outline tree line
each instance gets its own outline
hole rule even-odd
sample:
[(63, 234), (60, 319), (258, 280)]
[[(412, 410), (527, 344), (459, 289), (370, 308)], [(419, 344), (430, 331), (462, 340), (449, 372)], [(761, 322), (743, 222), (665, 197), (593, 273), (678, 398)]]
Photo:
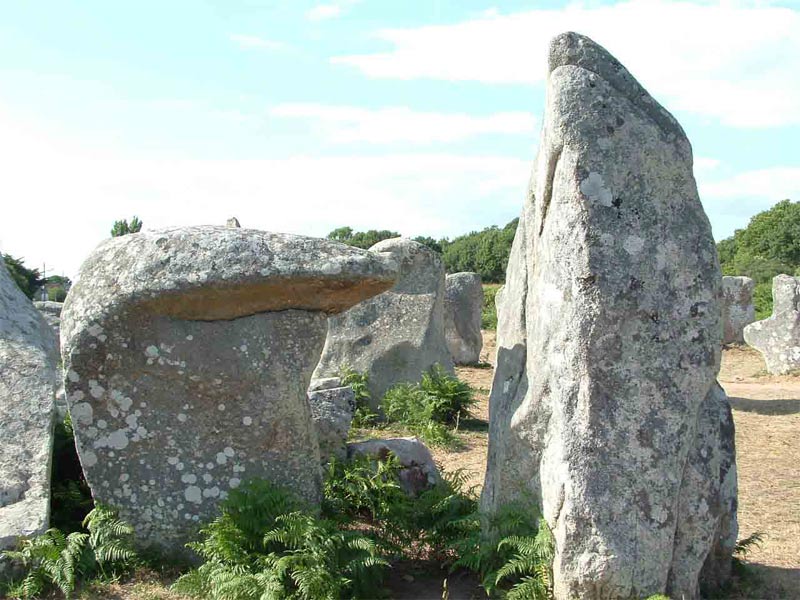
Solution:
[[(504, 281), (507, 263), (518, 222), (517, 217), (503, 227), (493, 226), (459, 236), (452, 239), (444, 238), (437, 240), (431, 237), (419, 236), (412, 238), (442, 255), (446, 270), (450, 273), (461, 272), (475, 272), (480, 274), (484, 283), (500, 283)], [(340, 227), (329, 233), (328, 239), (365, 249), (380, 241), (401, 236), (399, 232), (388, 230), (371, 230), (359, 232), (349, 227)]]

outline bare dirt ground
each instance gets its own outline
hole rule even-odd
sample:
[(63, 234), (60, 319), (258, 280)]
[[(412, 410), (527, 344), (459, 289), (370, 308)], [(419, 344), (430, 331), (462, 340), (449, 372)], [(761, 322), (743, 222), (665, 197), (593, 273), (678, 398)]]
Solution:
[[(758, 353), (746, 347), (734, 347), (724, 350), (719, 380), (730, 397), (735, 422), (739, 484), (739, 509), (740, 539), (758, 531), (766, 535), (762, 546), (751, 551), (746, 557), (751, 573), (727, 598), (745, 599), (756, 598), (787, 599), (800, 598), (800, 376), (767, 376), (763, 361)], [(488, 437), (488, 395), (493, 373), (490, 363), (494, 360), (495, 336), (494, 331), (484, 331), (483, 368), (457, 368), (457, 375), (475, 389), (478, 402), (474, 410), (474, 419), (462, 422), (459, 429), (460, 448), (456, 450), (433, 449), (434, 457), (447, 470), (462, 468), (470, 473), (469, 483), (479, 488), (483, 483)], [(398, 565), (387, 582), (394, 598), (441, 598), (444, 573), (438, 575), (422, 566)], [(110, 598), (124, 600), (172, 600), (181, 597), (168, 593), (159, 578), (137, 578), (138, 581), (87, 591), (80, 597), (88, 599)], [(482, 597), (473, 579), (456, 574), (447, 578), (451, 600)], [(382, 435), (393, 435), (393, 431), (385, 430)]]

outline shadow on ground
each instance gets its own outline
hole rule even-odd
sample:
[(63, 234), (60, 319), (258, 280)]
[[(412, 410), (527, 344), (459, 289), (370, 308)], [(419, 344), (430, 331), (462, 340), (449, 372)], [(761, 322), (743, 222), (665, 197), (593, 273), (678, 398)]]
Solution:
[(446, 569), (441, 569), (439, 564), (429, 561), (405, 561), (394, 565), (389, 574), (385, 586), (388, 592), (387, 598), (394, 600), (439, 600), (443, 599), (444, 583), (446, 579), (447, 599), (452, 600), (484, 600), (486, 595), (475, 574), (468, 571), (458, 571), (450, 574)]
[(729, 592), (718, 597), (722, 600), (800, 600), (800, 568), (770, 566), (757, 563), (745, 562), (745, 572), (738, 576), (734, 576), (733, 584)]
[(787, 415), (800, 413), (800, 400), (796, 399), (778, 399), (756, 400), (745, 398), (729, 397), (731, 407), (735, 410), (746, 412), (756, 413), (762, 415)]

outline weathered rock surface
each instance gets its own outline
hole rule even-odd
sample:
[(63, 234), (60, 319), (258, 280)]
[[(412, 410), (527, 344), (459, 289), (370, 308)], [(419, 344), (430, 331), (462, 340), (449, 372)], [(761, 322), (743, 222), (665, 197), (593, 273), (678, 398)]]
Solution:
[(736, 486), (733, 426), (727, 399), (716, 383), (721, 348), (720, 273), (709, 223), (699, 200), (692, 171), (692, 149), (681, 127), (612, 56), (588, 38), (568, 32), (551, 43), (545, 117), (538, 157), (510, 256), (505, 286), (498, 300), (497, 364), (491, 393), (488, 465), (481, 506), (488, 512), (530, 495), (539, 500), (555, 538), (554, 585), (557, 598), (630, 598), (665, 593), (672, 597), (696, 598), (701, 577), (711, 583), (724, 578), (736, 533)]
[(53, 331), (12, 279), (2, 261), (0, 261), (0, 551), (15, 546), (18, 537), (35, 535), (47, 529), (49, 520), (50, 478), (57, 372), (56, 344)]
[(370, 252), (387, 254), (399, 264), (399, 277), (392, 289), (361, 303), (349, 310), (329, 319), (329, 330), (320, 362), (314, 374), (314, 378), (335, 377), (345, 365), (369, 375), (369, 389), (374, 409), (378, 410), (378, 405), (386, 390), (400, 382), (418, 382), (425, 371), (437, 362), (452, 373), (453, 365), (444, 338), (444, 292), (445, 276), (441, 257), (423, 245), (408, 239), (397, 238), (382, 241), (370, 248)]
[(784, 275), (779, 275), (773, 278), (773, 313), (769, 318), (749, 324), (745, 327), (743, 332), (746, 343), (758, 350), (764, 357), (768, 371), (773, 374), (785, 374), (800, 368), (800, 278)]
[(723, 334), (723, 344), (744, 343), (744, 328), (755, 320), (755, 311), (753, 303), (753, 294), (755, 283), (750, 277), (722, 276), (722, 312)]
[(476, 364), (480, 361), (480, 354), (482, 347), (481, 320), (483, 301), (483, 292), (480, 275), (476, 273), (465, 272), (446, 275), (444, 314), (445, 318), (445, 337), (448, 348), (455, 363), (467, 365)]
[(399, 474), (401, 487), (410, 496), (414, 497), (440, 483), (441, 478), (434, 460), (428, 448), (416, 437), (402, 438), (374, 439), (347, 444), (347, 454), (348, 458), (365, 455), (384, 460), (391, 454), (395, 456), (402, 467)]
[(393, 285), (397, 267), (377, 255), (324, 240), (227, 227), (191, 227), (133, 234), (105, 241), (89, 256), (71, 290), (62, 315), (62, 345), (68, 402), (82, 465), (95, 499), (117, 506), (122, 517), (134, 525), (140, 543), (179, 551), (196, 524), (213, 517), (218, 501), (247, 478), (262, 477), (286, 486), (308, 501), (319, 501), (321, 482), (319, 448), (307, 397), (310, 376), (324, 344), (327, 317)]
[(340, 378), (327, 378), (311, 381), (309, 388), (308, 395), (311, 412), (316, 428), (319, 445), (321, 462), (325, 463), (334, 457), (341, 460), (345, 459), (347, 455), (346, 442), (355, 411), (355, 396), (353, 390), (350, 386), (342, 386)]

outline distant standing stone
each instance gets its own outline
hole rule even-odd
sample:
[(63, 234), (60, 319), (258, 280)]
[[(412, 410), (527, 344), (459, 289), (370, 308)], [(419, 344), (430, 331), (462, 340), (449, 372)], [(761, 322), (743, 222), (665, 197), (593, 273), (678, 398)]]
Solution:
[(396, 283), (390, 290), (363, 302), (342, 314), (331, 317), (325, 347), (313, 378), (331, 377), (338, 375), (342, 367), (350, 367), (359, 372), (368, 373), (372, 407), (376, 410), (386, 390), (398, 383), (405, 382), (416, 383), (433, 364), (438, 363), (448, 372), (453, 372), (453, 364), (445, 341), (444, 328), (444, 298), (445, 274), (441, 256), (420, 243), (405, 238), (395, 238), (379, 242), (370, 248), (370, 252), (384, 255), (399, 265), (399, 276)]
[(753, 294), (755, 283), (750, 277), (723, 276), (722, 281), (722, 312), (723, 334), (723, 344), (744, 343), (744, 328), (755, 320), (755, 311), (753, 303)]
[(4, 263), (0, 259), (0, 550), (15, 547), (18, 537), (35, 535), (47, 530), (50, 506), (50, 479), (55, 403), (57, 357), (55, 336), (52, 329), (19, 288), (8, 272)]
[(321, 499), (320, 451), (307, 397), (310, 377), (324, 344), (328, 317), (392, 286), (397, 269), (378, 255), (326, 240), (235, 228), (209, 226), (150, 231), (113, 238), (97, 247), (84, 263), (62, 311), (63, 351), (67, 397), (80, 459), (94, 498), (119, 508), (121, 516), (133, 525), (139, 542), (179, 553), (196, 525), (215, 516), (218, 502), (248, 478), (266, 478), (314, 504)]
[(228, 227), (237, 228), (241, 228), (241, 227), (240, 223), (236, 217), (231, 217), (233, 218), (228, 219), (226, 225)]
[(471, 365), (479, 363), (482, 346), (481, 321), (483, 304), (483, 291), (480, 275), (476, 273), (465, 272), (446, 275), (445, 302), (445, 335), (448, 348), (456, 364)]
[(315, 424), (319, 443), (321, 463), (326, 463), (332, 458), (344, 460), (347, 454), (346, 445), (348, 435), (355, 411), (355, 396), (353, 390), (350, 386), (342, 386), (340, 378), (328, 378), (319, 380), (312, 380), (308, 392), (311, 413)]
[(764, 357), (768, 371), (773, 374), (785, 374), (800, 368), (800, 278), (784, 275), (779, 275), (773, 278), (773, 312), (769, 318), (752, 323), (744, 328), (744, 338), (747, 344), (757, 349)]

